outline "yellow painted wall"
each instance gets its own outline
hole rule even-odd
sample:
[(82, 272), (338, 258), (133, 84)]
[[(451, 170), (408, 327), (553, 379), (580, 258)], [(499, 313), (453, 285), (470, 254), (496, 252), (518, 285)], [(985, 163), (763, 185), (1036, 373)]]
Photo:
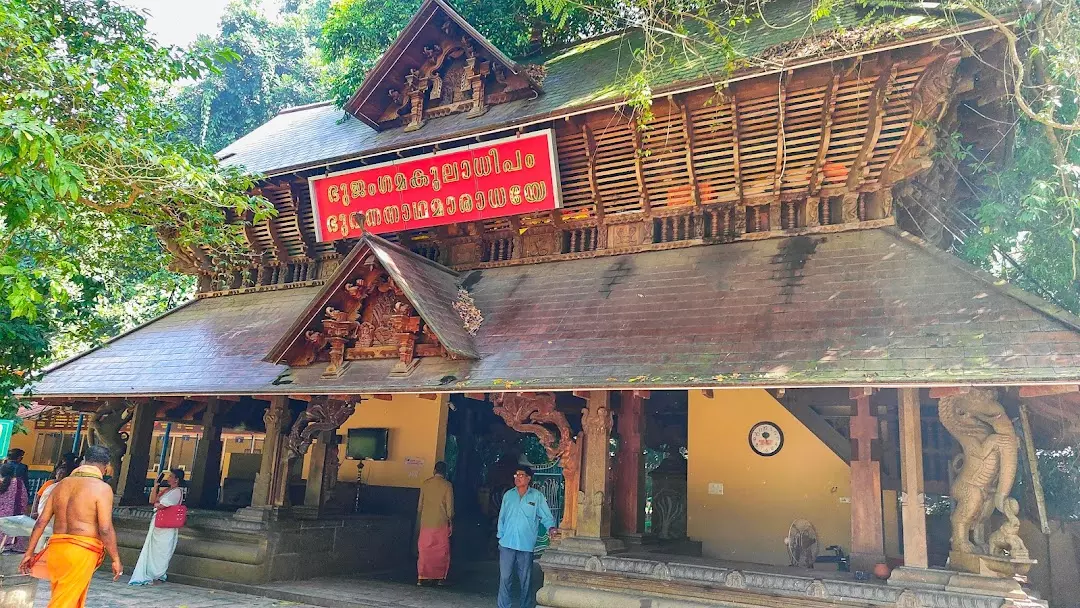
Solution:
[[(850, 551), (850, 503), (841, 501), (850, 497), (849, 467), (766, 391), (761, 389), (715, 390), (709, 399), (700, 391), (689, 391), (688, 484), (688, 536), (703, 543), (704, 555), (715, 558), (787, 566), (789, 558), (784, 541), (792, 521), (801, 517), (813, 523), (818, 533), (821, 554), (827, 545), (838, 544)], [(752, 425), (767, 420), (779, 425), (786, 438), (782, 450), (773, 457), (761, 457), (751, 450), (748, 439)], [(709, 494), (709, 483), (723, 483), (723, 495)]]
[[(9, 450), (17, 448), (24, 450), (25, 454), (23, 462), (31, 470), (52, 472), (55, 462), (35, 462), (35, 451), (39, 433), (48, 431), (38, 431), (36, 428), (36, 422), (31, 420), (24, 420), (23, 424), (26, 429), (27, 433), (18, 433), (14, 434), (10, 441)], [(0, 457), (7, 457), (3, 453)]]
[[(387, 461), (365, 461), (363, 480), (367, 485), (399, 487), (417, 487), (432, 474), (433, 464), (444, 457), (448, 408), (448, 395), (439, 395), (435, 400), (425, 399), (415, 395), (396, 395), (389, 401), (367, 398), (357, 405), (355, 413), (342, 427), (340, 434), (342, 463), (339, 470), (339, 481), (356, 481), (358, 462), (344, 459), (347, 430), (353, 428), (389, 428), (388, 457)], [(424, 461), (420, 466), (406, 464), (407, 459)]]
[[(42, 468), (46, 465), (39, 467), (32, 462), (37, 439), (36, 423), (34, 421), (24, 420), (22, 425), (26, 428), (27, 434), (16, 432), (12, 437), (10, 441), (9, 450), (18, 448), (24, 450), (25, 454), (23, 462), (33, 469)], [(6, 457), (8, 454), (1, 454), (0, 458)]]

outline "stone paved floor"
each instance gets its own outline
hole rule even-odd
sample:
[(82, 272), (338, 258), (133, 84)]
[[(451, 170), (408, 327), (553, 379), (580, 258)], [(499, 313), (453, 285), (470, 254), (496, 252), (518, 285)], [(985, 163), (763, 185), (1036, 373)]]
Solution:
[[(498, 578), (498, 562), (477, 562), (452, 567), (451, 576), (452, 585), (447, 587), (416, 587), (414, 574), (398, 573), (367, 576), (322, 578), (303, 581), (272, 583), (260, 586), (272, 595), (283, 596), (294, 601), (317, 597), (319, 605), (349, 608), (489, 608), (495, 607)], [(533, 579), (534, 594), (540, 586), (541, 572), (536, 567)]]
[[(447, 587), (417, 587), (411, 575), (384, 575), (377, 577), (339, 577), (271, 584), (250, 588), (255, 595), (240, 594), (172, 583), (149, 587), (129, 587), (125, 576), (115, 584), (107, 574), (96, 575), (89, 592), (87, 608), (206, 608), (231, 607), (268, 608), (275, 607), (310, 608), (330, 606), (336, 608), (492, 608), (495, 604), (495, 594), (498, 577), (497, 563), (480, 563), (459, 569), (454, 585)], [(36, 597), (35, 608), (46, 608), (50, 591), (47, 584), (41, 583)], [(534, 588), (539, 588), (538, 571), (534, 579)]]
[[(148, 586), (132, 587), (127, 585), (128, 577), (123, 577), (120, 582), (113, 583), (108, 575), (98, 574), (92, 582), (88, 596), (87, 608), (214, 608), (234, 607), (265, 608), (289, 606), (295, 608), (315, 608), (308, 605), (253, 596), (211, 590), (169, 583), (152, 587)], [(39, 585), (34, 608), (44, 608), (48, 605), (49, 591), (48, 584), (43, 582)]]

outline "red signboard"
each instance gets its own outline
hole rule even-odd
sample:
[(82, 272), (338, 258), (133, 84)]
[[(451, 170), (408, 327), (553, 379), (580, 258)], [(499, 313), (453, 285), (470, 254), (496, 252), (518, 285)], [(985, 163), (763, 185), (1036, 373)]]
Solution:
[(487, 219), (554, 209), (562, 205), (553, 132), (546, 130), (427, 155), (397, 160), (359, 169), (309, 179), (318, 240), (323, 242), (359, 236), (364, 230), (375, 234)]

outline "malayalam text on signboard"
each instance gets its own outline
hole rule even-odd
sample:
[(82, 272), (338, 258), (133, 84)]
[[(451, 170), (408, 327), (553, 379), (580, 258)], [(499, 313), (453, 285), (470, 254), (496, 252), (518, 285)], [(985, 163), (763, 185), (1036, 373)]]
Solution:
[(358, 236), (365, 231), (376, 234), (488, 219), (555, 209), (561, 205), (557, 161), (552, 131), (546, 130), (506, 139), (470, 145), (466, 147), (309, 179), (318, 240), (323, 242)]

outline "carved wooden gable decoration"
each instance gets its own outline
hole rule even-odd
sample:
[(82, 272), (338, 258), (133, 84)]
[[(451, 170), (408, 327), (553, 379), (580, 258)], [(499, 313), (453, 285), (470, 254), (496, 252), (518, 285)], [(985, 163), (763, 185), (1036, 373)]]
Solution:
[(428, 119), (459, 113), (474, 117), (484, 114), (489, 106), (539, 94), (543, 68), (536, 66), (519, 66), (492, 45), (443, 0), (426, 0), (395, 41), (365, 78), (363, 84), (345, 105), (346, 111), (378, 130), (405, 125), (405, 131), (413, 131), (422, 127)]
[(266, 357), (267, 361), (299, 367), (326, 364), (323, 378), (339, 377), (352, 361), (374, 359), (397, 359), (391, 375), (406, 375), (425, 357), (479, 358), (462, 318), (453, 308), (461, 287), (456, 273), (373, 235), (365, 235), (354, 247), (320, 293)]

